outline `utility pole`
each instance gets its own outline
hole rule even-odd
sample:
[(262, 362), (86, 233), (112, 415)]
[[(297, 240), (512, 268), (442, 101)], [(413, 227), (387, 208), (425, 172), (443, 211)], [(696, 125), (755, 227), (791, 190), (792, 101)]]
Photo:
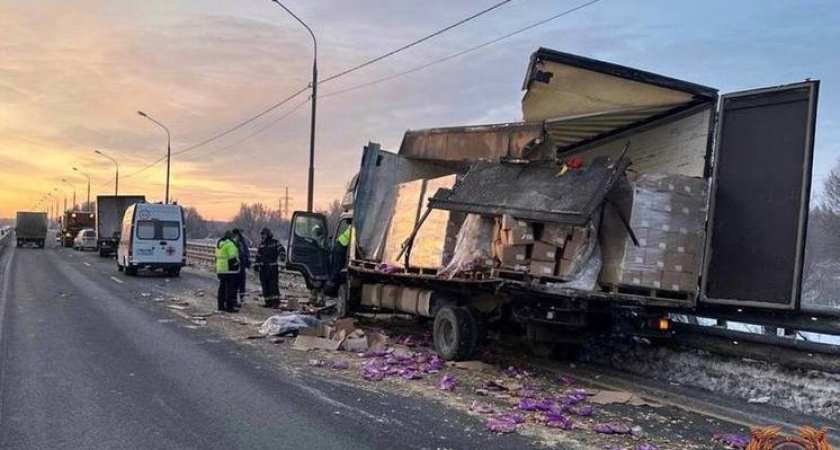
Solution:
[(285, 217), (289, 220), (291, 219), (289, 215), (289, 195), (288, 186), (286, 186), (285, 189)]
[(87, 173), (83, 172), (76, 167), (73, 167), (73, 170), (78, 172), (82, 175), (87, 179), (87, 204), (88, 212), (90, 212), (91, 205), (90, 198), (91, 178)]
[(169, 129), (164, 125), (146, 113), (142, 111), (137, 111), (138, 115), (139, 115), (149, 120), (164, 129), (167, 135), (167, 155), (166, 159), (167, 163), (166, 170), (166, 179), (165, 200), (165, 204), (169, 204), (170, 182), (171, 151), (171, 134)]

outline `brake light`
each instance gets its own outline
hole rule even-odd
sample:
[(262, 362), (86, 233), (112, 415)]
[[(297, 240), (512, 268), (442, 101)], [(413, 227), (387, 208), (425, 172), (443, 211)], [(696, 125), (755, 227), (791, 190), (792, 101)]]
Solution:
[(665, 318), (660, 318), (658, 321), (657, 325), (659, 330), (662, 331), (668, 331), (670, 328), (670, 323), (669, 319)]

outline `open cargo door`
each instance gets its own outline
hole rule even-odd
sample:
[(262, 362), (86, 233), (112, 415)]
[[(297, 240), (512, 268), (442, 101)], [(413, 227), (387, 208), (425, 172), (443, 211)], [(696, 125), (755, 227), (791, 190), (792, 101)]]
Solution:
[(799, 308), (806, 227), (809, 202), (816, 109), (819, 81), (809, 81), (801, 83), (722, 95), (717, 134), (701, 302), (792, 310)]

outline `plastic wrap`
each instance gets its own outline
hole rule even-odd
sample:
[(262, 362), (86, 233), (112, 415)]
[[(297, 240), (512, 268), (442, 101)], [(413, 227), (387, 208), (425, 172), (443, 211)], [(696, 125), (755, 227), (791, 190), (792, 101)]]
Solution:
[(455, 248), (450, 262), (439, 272), (439, 276), (450, 280), (459, 273), (472, 270), (483, 265), (488, 261), (492, 261), (492, 246), (494, 235), (494, 219), (474, 214), (468, 214), (457, 235)]
[[(705, 230), (707, 183), (702, 179), (678, 175), (643, 175), (635, 183), (621, 182), (611, 195), (612, 206), (607, 209), (601, 229), (601, 241), (603, 249), (603, 268), (600, 279), (602, 283), (635, 286), (673, 291), (692, 291), (696, 289), (702, 259)], [(638, 246), (634, 245), (625, 226), (621, 221), (619, 211), (626, 217), (638, 240)]]

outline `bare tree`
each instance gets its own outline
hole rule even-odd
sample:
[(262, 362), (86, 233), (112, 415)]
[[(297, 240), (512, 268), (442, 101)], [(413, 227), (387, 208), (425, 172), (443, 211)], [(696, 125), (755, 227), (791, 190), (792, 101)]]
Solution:
[(810, 211), (806, 247), (803, 290), (806, 306), (823, 306), (840, 307), (840, 248), (840, 161), (839, 159), (823, 184), (823, 189), (818, 206)]
[(341, 204), (339, 200), (333, 200), (327, 207), (326, 209), (321, 209), (317, 210), (317, 212), (326, 216), (327, 221), (328, 233), (333, 233), (336, 228), (341, 216), (342, 210)]
[(210, 237), (209, 229), (207, 222), (195, 207), (189, 206), (191, 207), (184, 207), (184, 214), (185, 226), (187, 230), (187, 234), (190, 239), (204, 239)]

